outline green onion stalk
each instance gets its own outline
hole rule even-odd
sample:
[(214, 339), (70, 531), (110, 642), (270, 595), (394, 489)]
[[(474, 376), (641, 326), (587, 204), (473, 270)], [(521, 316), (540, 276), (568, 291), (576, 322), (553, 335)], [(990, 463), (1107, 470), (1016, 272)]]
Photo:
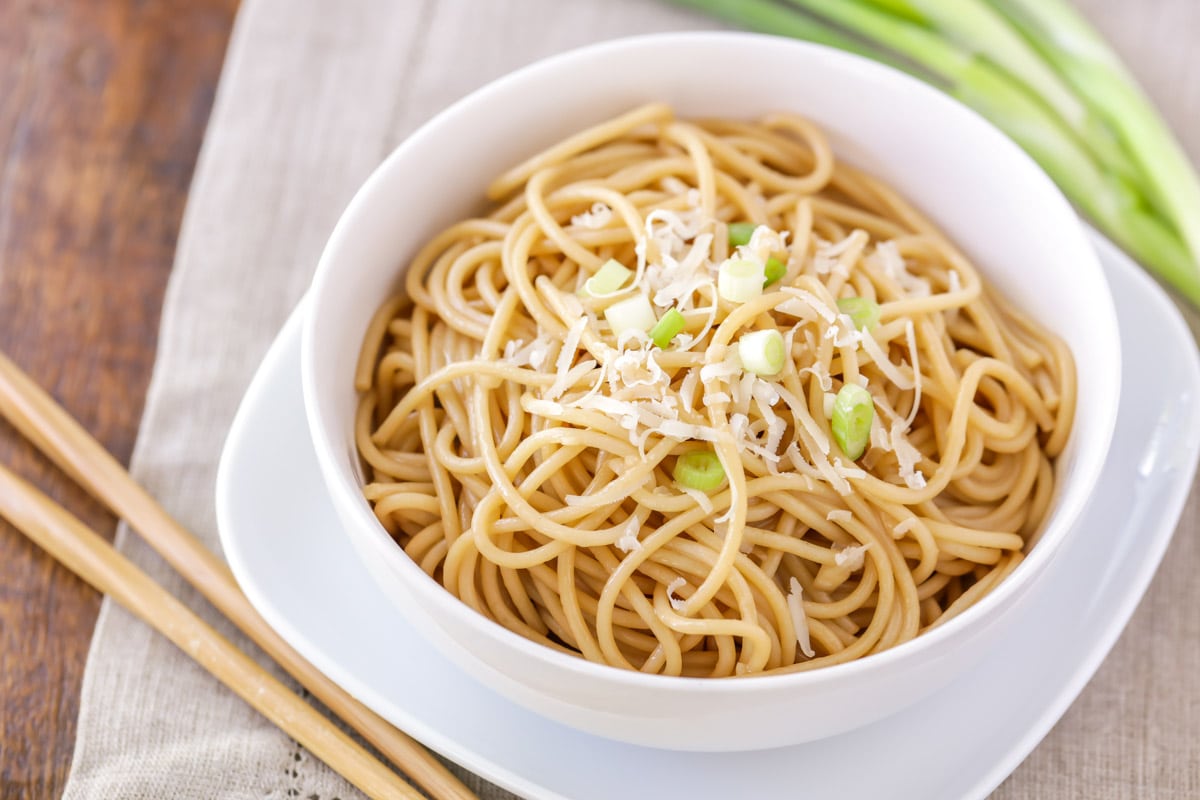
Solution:
[(1061, 0), (1010, 0), (1001, 4), (992, 0), (1062, 75), (1085, 103), (1108, 122), (1149, 180), (1154, 200), (1182, 236), (1194, 261), (1200, 262), (1200, 185), (1194, 169), (1182, 147), (1139, 86), (1104, 40), (1073, 8)]
[(1200, 180), (1175, 138), (1107, 45), (1064, 0), (672, 0), (678, 4), (704, 10), (745, 28), (808, 40), (849, 51), (892, 65), (931, 83), (980, 112), (1023, 147), (1084, 213), (1124, 248), (1200, 307)]

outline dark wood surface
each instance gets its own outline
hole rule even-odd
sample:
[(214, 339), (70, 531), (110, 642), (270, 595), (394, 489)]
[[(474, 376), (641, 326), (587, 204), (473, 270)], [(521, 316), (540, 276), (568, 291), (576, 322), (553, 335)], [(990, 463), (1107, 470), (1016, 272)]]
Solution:
[[(236, 0), (0, 0), (0, 348), (45, 387), (121, 460), (129, 460), (154, 358), (160, 308), (186, 197), (236, 8)], [(100, 596), (0, 521), (0, 798), (53, 798), (61, 794), (72, 753), (81, 678)], [(61, 476), (7, 425), (0, 421), (0, 462), (28, 477), (109, 537), (115, 524), (104, 510)]]

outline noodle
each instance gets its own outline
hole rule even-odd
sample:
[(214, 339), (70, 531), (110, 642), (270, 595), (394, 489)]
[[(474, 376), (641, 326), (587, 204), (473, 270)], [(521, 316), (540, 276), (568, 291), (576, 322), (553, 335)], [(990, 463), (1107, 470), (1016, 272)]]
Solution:
[[(534, 641), (609, 666), (669, 675), (720, 676), (797, 671), (850, 661), (898, 645), (963, 612), (1013, 571), (1047, 515), (1054, 489), (1054, 460), (1066, 444), (1075, 405), (1074, 366), (1066, 345), (985, 286), (975, 268), (921, 215), (887, 187), (836, 159), (819, 129), (797, 116), (775, 113), (756, 122), (676, 120), (669, 108), (655, 103), (578, 133), (501, 175), (488, 190), (496, 205), (488, 217), (463, 220), (434, 237), (412, 260), (402, 292), (383, 305), (369, 326), (357, 374), (356, 443), (371, 480), (364, 490), (380, 522), (419, 567), (480, 614)], [(854, 462), (841, 449), (829, 418), (845, 384), (863, 386), (874, 406), (865, 453)], [(662, 348), (637, 329), (614, 337), (606, 310), (638, 293), (651, 301), (656, 318), (675, 308), (683, 328)], [(784, 277), (739, 303), (720, 290), (720, 264), (730, 257), (785, 268)], [(738, 356), (740, 336), (758, 330), (779, 331), (788, 357), (778, 375), (755, 374)], [(683, 455), (714, 455), (725, 480), (705, 491), (676, 478)], [(634, 274), (623, 287), (608, 293), (580, 290), (612, 258)], [(837, 303), (854, 296), (878, 308), (878, 322), (859, 327)], [(735, 221), (757, 223), (749, 242), (734, 247), (727, 226)]]

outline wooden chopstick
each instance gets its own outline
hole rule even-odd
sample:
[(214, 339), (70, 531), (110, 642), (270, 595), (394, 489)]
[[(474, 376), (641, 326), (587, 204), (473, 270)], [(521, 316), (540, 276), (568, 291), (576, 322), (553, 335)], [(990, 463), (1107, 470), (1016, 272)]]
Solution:
[(0, 414), (77, 483), (131, 525), (164, 559), (222, 613), (325, 706), (368, 741), (419, 786), (437, 800), (477, 800), (477, 796), (427, 750), (346, 693), (303, 658), (273, 630), (246, 599), (228, 566), (170, 515), (131, 476), (84, 428), (4, 355), (0, 353)]
[(160, 632), (261, 713), (370, 797), (421, 799), (421, 794), (214, 630), (91, 529), (24, 480), (0, 466), (0, 514), (69, 569)]

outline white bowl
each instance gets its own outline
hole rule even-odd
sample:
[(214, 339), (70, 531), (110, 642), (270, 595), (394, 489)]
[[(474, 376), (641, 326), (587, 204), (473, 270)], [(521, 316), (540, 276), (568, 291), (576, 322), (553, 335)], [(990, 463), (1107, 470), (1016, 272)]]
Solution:
[[(1021, 658), (1019, 653), (988, 652), (1013, 611), (1068, 536), (1100, 472), (1114, 424), (1119, 387), (1119, 351), (1114, 308), (1100, 266), (1072, 209), (1042, 172), (1016, 146), (970, 110), (898, 72), (841, 52), (783, 39), (746, 34), (686, 33), (618, 40), (559, 55), (518, 71), (469, 95), (428, 122), (392, 153), (355, 196), (330, 238), (310, 291), (302, 348), (303, 385), (309, 423), (324, 478), (347, 535), (396, 608), (379, 608), (372, 623), (382, 637), (397, 610), (435, 646), (475, 678), (524, 706), (575, 728), (636, 744), (688, 750), (741, 750), (786, 745), (833, 735), (882, 718), (941, 688), (984, 657)], [(860, 661), (806, 673), (727, 680), (675, 678), (628, 672), (555, 652), (492, 623), (455, 599), (411, 562), (377, 522), (363, 497), (352, 430), (356, 398), (351, 375), (369, 317), (400, 282), (403, 267), (421, 244), (444, 226), (480, 207), (484, 186), (507, 167), (576, 130), (650, 100), (666, 100), (683, 116), (749, 117), (773, 110), (797, 111), (824, 127), (840, 156), (886, 180), (932, 217), (1008, 297), (1067, 340), (1078, 363), (1080, 404), (1070, 444), (1057, 465), (1059, 488), (1047, 525), (1028, 557), (996, 590), (958, 618), (910, 642)]]

